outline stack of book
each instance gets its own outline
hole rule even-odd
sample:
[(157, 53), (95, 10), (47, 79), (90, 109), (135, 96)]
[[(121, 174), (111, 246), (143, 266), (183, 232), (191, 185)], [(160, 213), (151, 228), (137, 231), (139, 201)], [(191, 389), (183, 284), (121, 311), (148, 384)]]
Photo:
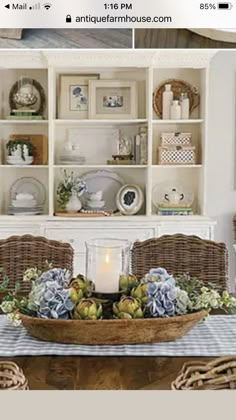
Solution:
[(110, 165), (135, 165), (136, 162), (133, 159), (133, 155), (131, 154), (127, 155), (112, 155), (113, 159), (114, 160), (107, 160), (107, 164)]
[(159, 205), (157, 210), (157, 214), (159, 215), (174, 216), (180, 216), (193, 215), (193, 211), (192, 207), (178, 207), (180, 206), (174, 207), (168, 207), (160, 205)]
[(28, 109), (27, 110), (17, 109), (16, 110), (12, 110), (10, 114), (7, 118), (7, 119), (11, 120), (42, 120), (43, 118), (43, 116), (38, 114), (36, 111)]

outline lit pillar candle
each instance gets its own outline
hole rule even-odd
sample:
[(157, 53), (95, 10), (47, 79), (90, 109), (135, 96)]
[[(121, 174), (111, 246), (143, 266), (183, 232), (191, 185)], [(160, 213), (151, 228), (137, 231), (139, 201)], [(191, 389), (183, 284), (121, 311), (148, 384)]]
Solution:
[(95, 276), (95, 288), (96, 292), (109, 293), (119, 292), (119, 282), (120, 272), (119, 255), (115, 252), (108, 249), (101, 253), (99, 257), (99, 262), (97, 265)]

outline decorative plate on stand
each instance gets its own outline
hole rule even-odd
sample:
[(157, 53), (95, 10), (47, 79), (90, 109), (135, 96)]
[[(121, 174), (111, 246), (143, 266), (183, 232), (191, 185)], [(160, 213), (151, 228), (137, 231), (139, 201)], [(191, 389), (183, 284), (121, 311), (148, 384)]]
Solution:
[(125, 215), (134, 215), (138, 213), (142, 206), (144, 202), (144, 197), (143, 193), (141, 189), (138, 185), (134, 185), (129, 184), (125, 185), (118, 191), (116, 199), (117, 206), (121, 213)]
[[(93, 171), (86, 174), (82, 176), (82, 180), (86, 182), (89, 193), (95, 193), (99, 191), (103, 191), (103, 199), (105, 202), (105, 209), (113, 210), (113, 212), (117, 211), (116, 197), (118, 192), (123, 185), (124, 181), (119, 175), (113, 172), (107, 171)], [(84, 199), (85, 196), (81, 198)]]
[(34, 197), (37, 202), (37, 204), (41, 206), (45, 204), (46, 196), (46, 191), (44, 185), (37, 179), (30, 177), (25, 177), (17, 180), (12, 186), (10, 192), (10, 197), (12, 202), (15, 198), (17, 194), (30, 194)]

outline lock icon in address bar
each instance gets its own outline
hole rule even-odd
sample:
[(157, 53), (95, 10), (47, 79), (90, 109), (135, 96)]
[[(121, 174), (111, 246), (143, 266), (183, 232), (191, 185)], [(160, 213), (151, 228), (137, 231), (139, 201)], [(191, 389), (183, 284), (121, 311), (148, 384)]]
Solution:
[(72, 22), (72, 18), (71, 15), (68, 14), (66, 17), (66, 23), (71, 23)]

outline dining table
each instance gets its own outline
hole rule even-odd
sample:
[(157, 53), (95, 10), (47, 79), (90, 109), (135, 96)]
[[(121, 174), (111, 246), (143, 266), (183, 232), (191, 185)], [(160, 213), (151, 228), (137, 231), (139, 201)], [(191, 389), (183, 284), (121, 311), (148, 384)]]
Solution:
[[(24, 374), (28, 380), (30, 390), (171, 390), (171, 384), (176, 378), (184, 363), (195, 360), (206, 361), (212, 360), (212, 358), (204, 357), (118, 357), (54, 356), (28, 356), (24, 357), (7, 358), (15, 363), (23, 370)], [(0, 358), (0, 361), (5, 361), (5, 358)]]
[(222, 357), (231, 355), (236, 356), (236, 315), (222, 315), (222, 311), (216, 311), (204, 322), (199, 324), (186, 336), (179, 340), (172, 342), (141, 345), (121, 346), (85, 346), (63, 345), (39, 340), (31, 337), (23, 327), (15, 328), (4, 316), (0, 316), (0, 361), (8, 361), (15, 362), (22, 370), (28, 381), (30, 390), (170, 390), (172, 382), (177, 378), (184, 364), (190, 362), (205, 362), (213, 360), (218, 356)]

